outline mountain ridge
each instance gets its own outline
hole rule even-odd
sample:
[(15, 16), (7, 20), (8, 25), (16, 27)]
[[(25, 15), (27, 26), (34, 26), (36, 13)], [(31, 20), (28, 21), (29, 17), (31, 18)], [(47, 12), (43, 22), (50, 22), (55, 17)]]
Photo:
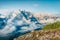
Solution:
[[(11, 12), (8, 15), (6, 14), (5, 17), (6, 19), (0, 17), (1, 19), (4, 19), (4, 20), (2, 20), (2, 22), (5, 21), (5, 22), (8, 22), (6, 23), (6, 26), (4, 26), (5, 27), (0, 29), (0, 39), (1, 39), (1, 36), (3, 38), (5, 37), (5, 38), (8, 38), (6, 40), (8, 39), (8, 40), (13, 40), (13, 38), (18, 37), (20, 35), (26, 33), (27, 32), (33, 31), (37, 29), (41, 29), (42, 28), (42, 24), (41, 23), (39, 23), (39, 21), (30, 12), (26, 12), (26, 11), (21, 11), (20, 10), (16, 12), (16, 11)], [(2, 23), (0, 23), (1, 25)], [(2, 40), (4, 40), (4, 39), (2, 39)], [(3, 14), (1, 15), (2, 16)], [(20, 12), (19, 11), (20, 11)], [(7, 16), (6, 15), (7, 15)], [(1, 26), (0, 26), (1, 27)], [(4, 32), (3, 31), (4, 31)]]

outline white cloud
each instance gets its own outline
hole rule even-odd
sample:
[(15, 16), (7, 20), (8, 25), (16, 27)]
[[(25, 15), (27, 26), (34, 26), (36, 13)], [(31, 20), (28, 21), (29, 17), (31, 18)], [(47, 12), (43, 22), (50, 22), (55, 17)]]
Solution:
[(34, 4), (34, 7), (38, 7), (40, 5), (38, 4)]

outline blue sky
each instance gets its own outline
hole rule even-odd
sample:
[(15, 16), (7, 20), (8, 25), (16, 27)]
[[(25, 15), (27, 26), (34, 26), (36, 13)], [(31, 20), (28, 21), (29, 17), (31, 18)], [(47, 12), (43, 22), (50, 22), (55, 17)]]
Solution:
[(60, 12), (60, 1), (58, 0), (34, 0), (36, 1), (32, 0), (0, 0), (0, 10), (3, 9), (13, 10), (18, 9), (26, 10), (34, 12), (44, 12), (48, 13), (59, 14)]

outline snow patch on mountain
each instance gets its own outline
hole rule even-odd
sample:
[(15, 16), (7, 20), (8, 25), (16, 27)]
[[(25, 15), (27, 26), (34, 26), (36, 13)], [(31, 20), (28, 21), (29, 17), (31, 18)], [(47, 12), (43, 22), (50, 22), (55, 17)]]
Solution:
[[(41, 29), (42, 28), (42, 24), (30, 12), (26, 12), (26, 11), (15, 10), (8, 13), (8, 11), (6, 15), (4, 15), (5, 12), (3, 13), (3, 12), (0, 12), (2, 14), (0, 15), (0, 37), (5, 37), (5, 36), (14, 36), (17, 35), (19, 33), (20, 34), (20, 33), (24, 33), (29, 31), (33, 31), (40, 28)], [(3, 15), (5, 16), (3, 19), (1, 16), (3, 16)], [(4, 23), (3, 21), (5, 21)], [(4, 25), (3, 27), (2, 25)], [(2, 13), (3, 13), (3, 14)], [(4, 24), (5, 24), (5, 25)]]

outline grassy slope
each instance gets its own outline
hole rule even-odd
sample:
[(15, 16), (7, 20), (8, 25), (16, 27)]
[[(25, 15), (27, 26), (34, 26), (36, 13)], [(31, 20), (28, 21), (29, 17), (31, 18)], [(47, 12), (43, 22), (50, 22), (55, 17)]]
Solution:
[(24, 35), (17, 38), (17, 40), (60, 40), (60, 22), (56, 22), (52, 24), (48, 24), (43, 27), (43, 30), (38, 30)]
[(55, 29), (60, 29), (60, 22), (56, 22), (54, 23), (45, 25), (43, 28), (43, 30)]

